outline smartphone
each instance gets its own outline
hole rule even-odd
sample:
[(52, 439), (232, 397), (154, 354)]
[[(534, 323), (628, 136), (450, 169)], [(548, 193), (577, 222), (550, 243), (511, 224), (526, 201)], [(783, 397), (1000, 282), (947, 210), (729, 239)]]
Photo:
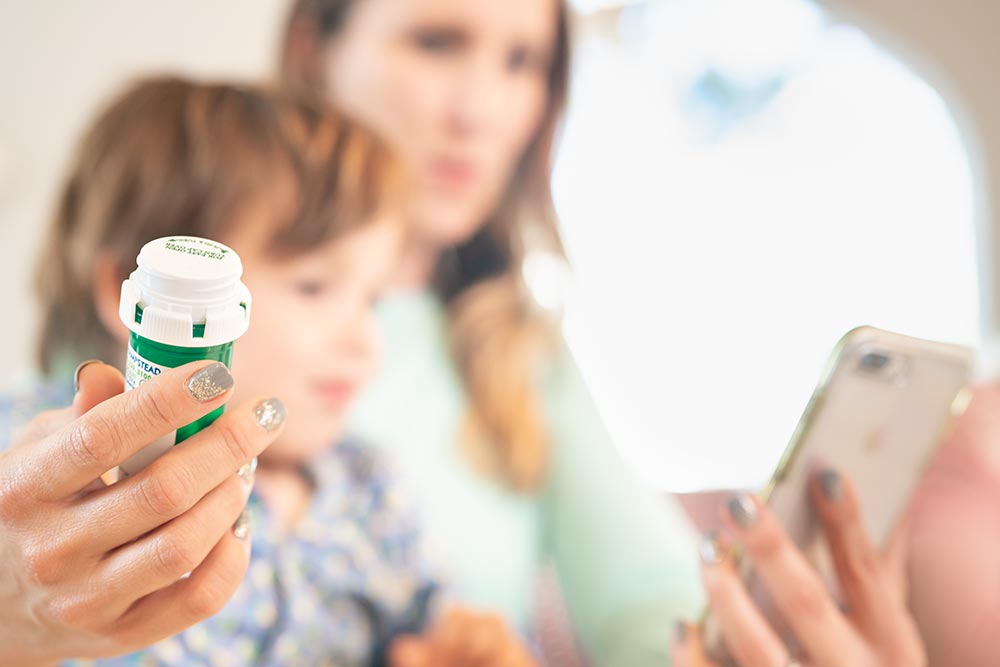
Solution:
[[(819, 468), (831, 466), (851, 478), (858, 495), (865, 526), (874, 544), (885, 544), (931, 456), (954, 418), (964, 410), (970, 396), (968, 389), (973, 361), (972, 351), (962, 346), (919, 339), (867, 326), (851, 330), (839, 341), (786, 449), (769, 483), (758, 497), (772, 508), (795, 544), (805, 553), (835, 594), (839, 594), (830, 558), (824, 542), (820, 521), (813, 508), (807, 485), (811, 475)], [(799, 648), (746, 559), (738, 559), (738, 567), (751, 596), (795, 654)], [(705, 641), (710, 653), (723, 662), (727, 658), (718, 629), (708, 613), (704, 620)]]

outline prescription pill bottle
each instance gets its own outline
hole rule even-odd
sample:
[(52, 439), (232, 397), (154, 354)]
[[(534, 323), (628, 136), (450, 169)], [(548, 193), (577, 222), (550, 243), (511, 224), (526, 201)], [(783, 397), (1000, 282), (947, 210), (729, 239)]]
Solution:
[[(171, 236), (152, 241), (143, 246), (137, 258), (137, 267), (122, 284), (119, 316), (130, 331), (125, 368), (125, 390), (130, 390), (168, 369), (198, 360), (211, 359), (231, 366), (233, 342), (248, 329), (252, 298), (241, 279), (243, 269), (238, 255), (225, 245), (206, 239), (187, 236)], [(200, 419), (160, 438), (133, 455), (120, 466), (125, 475), (136, 473), (172, 447), (212, 423), (224, 410), (220, 407)]]

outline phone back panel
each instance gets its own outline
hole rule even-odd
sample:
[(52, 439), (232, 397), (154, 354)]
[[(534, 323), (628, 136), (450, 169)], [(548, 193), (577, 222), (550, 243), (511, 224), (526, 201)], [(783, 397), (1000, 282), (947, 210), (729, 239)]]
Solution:
[(821, 534), (806, 488), (810, 475), (820, 467), (831, 466), (846, 474), (855, 485), (869, 537), (878, 545), (885, 542), (914, 489), (925, 466), (950, 423), (957, 399), (969, 380), (972, 354), (964, 347), (917, 339), (865, 326), (848, 333), (839, 344), (826, 375), (805, 412), (783, 460), (763, 496), (797, 544), (809, 553)]

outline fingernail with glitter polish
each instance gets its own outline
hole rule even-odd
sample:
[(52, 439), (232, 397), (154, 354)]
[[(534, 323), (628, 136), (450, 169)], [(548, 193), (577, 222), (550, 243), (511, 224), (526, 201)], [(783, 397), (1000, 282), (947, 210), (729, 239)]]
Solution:
[(819, 473), (818, 478), (819, 484), (824, 496), (828, 502), (835, 503), (841, 499), (843, 494), (843, 488), (839, 473), (833, 469), (825, 469)]
[(245, 480), (253, 478), (252, 477), (257, 468), (258, 462), (257, 456), (252, 459), (239, 468), (237, 472), (237, 475)]
[(730, 515), (737, 524), (743, 528), (749, 528), (756, 522), (758, 515), (756, 506), (752, 498), (746, 494), (739, 494), (731, 498), (727, 504), (727, 508)]
[(248, 510), (244, 509), (234, 524), (232, 529), (234, 536), (243, 541), (249, 533), (249, 523)]
[(712, 531), (702, 535), (699, 544), (699, 556), (703, 563), (711, 565), (720, 563), (723, 559), (723, 548), (716, 532)]
[(192, 396), (201, 403), (214, 399), (234, 387), (234, 380), (225, 364), (216, 362), (200, 370), (191, 376), (187, 384), (188, 389)]
[(99, 363), (103, 363), (98, 360), (93, 359), (82, 362), (76, 369), (74, 373), (74, 393), (78, 393), (80, 389), (79, 382), (80, 375), (84, 368), (92, 364)]
[(257, 422), (265, 431), (271, 432), (279, 428), (285, 420), (287, 413), (286, 408), (282, 401), (276, 398), (270, 398), (264, 400), (257, 404), (254, 411), (254, 415)]

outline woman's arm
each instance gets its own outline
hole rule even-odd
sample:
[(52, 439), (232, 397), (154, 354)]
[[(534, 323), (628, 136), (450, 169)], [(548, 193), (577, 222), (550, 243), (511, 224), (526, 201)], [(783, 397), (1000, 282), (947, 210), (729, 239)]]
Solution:
[(629, 474), (602, 422), (577, 367), (566, 354), (542, 387), (552, 442), (550, 471), (543, 502), (545, 541), (554, 562), (572, 619), (594, 664), (628, 667), (661, 666), (669, 663), (669, 646), (663, 635), (663, 628), (672, 627), (678, 618), (697, 616), (704, 604), (699, 582), (694, 533), (677, 503), (654, 496)]

